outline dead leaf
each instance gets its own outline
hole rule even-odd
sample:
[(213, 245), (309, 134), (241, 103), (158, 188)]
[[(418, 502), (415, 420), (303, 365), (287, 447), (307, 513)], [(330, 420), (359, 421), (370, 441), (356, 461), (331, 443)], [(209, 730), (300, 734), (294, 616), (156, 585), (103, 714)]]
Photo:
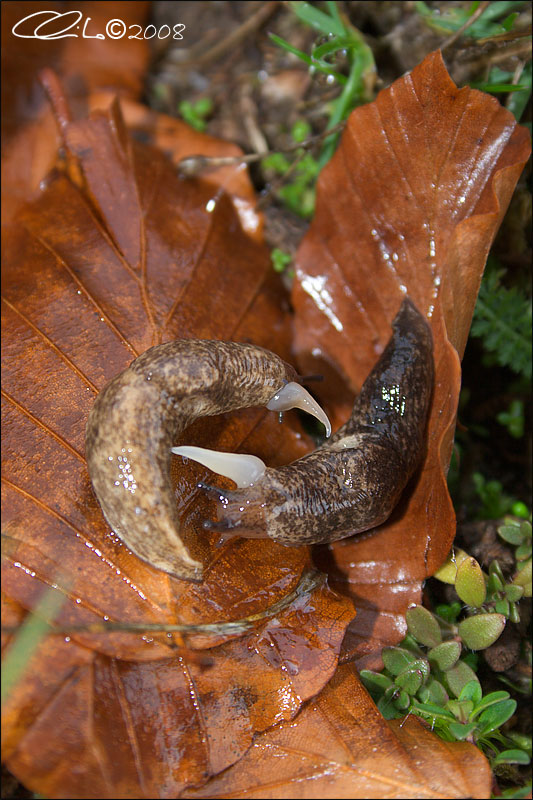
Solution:
[(377, 665), (382, 644), (396, 644), (405, 634), (404, 612), (410, 603), (420, 601), (420, 584), (443, 563), (455, 535), (455, 518), (446, 483), (460, 384), (460, 365), (486, 257), (530, 149), (528, 132), (492, 97), (469, 88), (457, 89), (449, 77), (439, 52), (429, 55), (420, 66), (379, 94), (375, 101), (352, 112), (336, 155), (319, 176), (316, 216), (297, 254), (297, 274), (294, 289), (296, 348), (304, 371), (331, 374), (331, 390), (322, 397), (339, 425), (346, 420), (352, 400), (342, 388), (339, 375), (357, 392), (390, 336), (390, 325), (406, 293), (427, 313), (433, 330), (435, 354), (435, 389), (428, 427), (427, 455), (421, 470), (388, 521), (372, 533), (336, 543), (318, 557), (318, 563), (329, 570), (335, 587), (353, 598), (359, 612), (345, 640), (345, 656), (357, 657), (359, 666)]
[[(89, 0), (80, 3), (14, 2), (8, 0), (1, 4), (3, 89), (2, 94), (2, 224), (6, 225), (14, 216), (23, 203), (38, 196), (42, 189), (40, 185), (54, 164), (60, 140), (52, 111), (38, 78), (41, 68), (53, 68), (60, 75), (68, 91), (70, 105), (76, 113), (83, 115), (89, 92), (107, 89), (133, 101), (140, 97), (149, 57), (149, 43), (143, 39), (128, 39), (94, 38), (97, 33), (104, 33), (108, 21), (119, 18), (128, 26), (145, 24), (151, 4), (145, 1), (127, 4), (105, 0), (96, 3)], [(17, 28), (17, 32), (27, 34), (48, 16), (42, 12), (64, 13), (63, 22), (65, 27), (75, 21), (79, 11), (80, 27), (75, 37), (44, 40), (18, 37), (12, 33), (13, 26), (32, 14), (42, 14)], [(48, 32), (60, 30), (60, 21), (52, 24)]]
[(294, 721), (280, 725), (257, 737), (252, 747), (238, 764), (210, 781), (199, 790), (188, 790), (181, 795), (186, 798), (221, 797), (277, 798), (485, 798), (490, 796), (492, 776), (490, 766), (481, 751), (472, 744), (460, 742), (448, 743), (434, 735), (416, 719), (385, 721), (362, 686), (352, 667), (342, 666), (319, 696), (306, 705)]
[[(47, 638), (33, 658), (28, 672), (4, 708), (4, 747), (7, 766), (28, 786), (49, 796), (95, 796), (174, 797), (184, 786), (201, 783), (242, 756), (256, 732), (295, 715), (303, 702), (318, 692), (334, 672), (344, 631), (354, 612), (351, 602), (322, 586), (295, 595), (289, 606), (269, 618), (267, 609), (296, 590), (310, 564), (305, 548), (285, 548), (270, 541), (240, 541), (219, 549), (200, 524), (211, 511), (195, 487), (207, 471), (175, 464), (176, 497), (188, 546), (206, 564), (206, 580), (200, 587), (178, 581), (140, 561), (109, 531), (90, 487), (84, 456), (84, 426), (96, 393), (137, 355), (158, 342), (189, 336), (253, 341), (290, 360), (288, 303), (270, 265), (267, 249), (244, 233), (228, 195), (199, 180), (181, 179), (162, 153), (129, 139), (116, 102), (108, 112), (95, 112), (88, 121), (65, 123), (63, 132), (69, 152), (79, 161), (73, 182), (70, 170), (55, 173), (40, 198), (23, 209), (4, 237), (3, 320), (5, 362), (2, 395), (4, 444), (3, 495), (6, 540), (3, 587), (11, 601), (28, 610), (36, 605), (45, 587), (56, 587), (66, 598), (56, 623), (69, 629), (99, 623), (98, 629)], [(252, 449), (271, 463), (286, 463), (310, 449), (294, 415), (281, 427), (274, 416), (258, 408), (198, 423), (185, 432), (187, 441), (222, 449)], [(183, 659), (172, 636), (100, 631), (104, 621), (143, 624), (227, 622), (256, 614), (267, 615), (245, 636), (222, 628), (216, 636), (190, 642), (210, 650), (215, 662), (209, 669)], [(68, 573), (68, 588), (57, 576)]]

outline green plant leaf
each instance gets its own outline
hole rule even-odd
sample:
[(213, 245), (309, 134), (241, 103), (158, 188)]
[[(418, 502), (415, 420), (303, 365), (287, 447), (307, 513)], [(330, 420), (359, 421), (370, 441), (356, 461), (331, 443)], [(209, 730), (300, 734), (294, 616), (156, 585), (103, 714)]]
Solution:
[(522, 586), (524, 590), (524, 597), (532, 597), (532, 561), (530, 558), (514, 578), (512, 583)]
[(506, 584), (504, 588), (505, 594), (510, 603), (515, 603), (523, 596), (524, 592), (524, 586), (517, 584)]
[(476, 708), (477, 708), (482, 700), (482, 690), (479, 683), (476, 679), (475, 681), (471, 681), (464, 685), (459, 695), (458, 699), (462, 701), (463, 700), (471, 700)]
[(499, 526), (497, 530), (500, 537), (505, 541), (512, 545), (517, 546), (521, 545), (524, 541), (526, 537), (520, 522), (508, 519), (507, 518), (505, 524)]
[(453, 585), (455, 582), (458, 566), (462, 563), (462, 561), (469, 557), (466, 552), (458, 548), (455, 548), (444, 563), (433, 576), (442, 582)]
[(425, 681), (429, 675), (430, 669), (428, 662), (424, 659), (417, 659), (399, 673), (395, 679), (395, 683), (411, 695), (414, 695)]
[(445, 674), (446, 683), (447, 683), (450, 690), (456, 697), (459, 697), (462, 690), (470, 681), (475, 681), (479, 683), (478, 679), (474, 671), (462, 660), (461, 660), (449, 670)]
[(390, 678), (382, 673), (380, 673), (370, 670), (364, 669), (359, 672), (362, 682), (369, 691), (378, 691), (383, 692), (393, 684)]
[(473, 650), (480, 650), (485, 649), (495, 642), (501, 634), (504, 629), (506, 622), (505, 616), (501, 614), (493, 614), (487, 613), (469, 617), (459, 623), (458, 627), (459, 633), (465, 645)]
[(458, 567), (455, 583), (455, 589), (459, 597), (468, 605), (474, 607), (480, 607), (484, 602), (486, 598), (486, 588), (484, 575), (478, 562), (474, 558), (470, 557), (463, 560)]
[(462, 723), (453, 721), (449, 724), (448, 728), (456, 740), (461, 741), (465, 740), (475, 729), (476, 727), (475, 723)]
[(446, 641), (429, 650), (427, 656), (432, 667), (436, 667), (442, 671), (445, 671), (451, 668), (458, 660), (461, 653), (461, 646), (459, 642), (453, 641)]
[(527, 753), (522, 750), (515, 749), (511, 749), (500, 752), (493, 760), (491, 765), (495, 766), (501, 764), (519, 764), (526, 765), (530, 763), (530, 758)]
[(508, 692), (504, 691), (495, 691), (497, 692), (492, 692), (485, 696), (478, 702), (475, 705), (475, 707), (471, 715), (472, 720), (479, 716), (484, 710), (504, 700), (508, 700), (510, 696)]
[(481, 735), (485, 735), (494, 731), (503, 725), (515, 713), (517, 705), (516, 701), (512, 699), (507, 699), (499, 702), (485, 710), (479, 717), (478, 721), (478, 725)]
[(452, 713), (446, 709), (432, 703), (421, 703), (416, 700), (413, 700), (412, 707), (413, 712), (419, 712), (424, 716), (443, 720), (456, 721)]
[(327, 14), (309, 3), (295, 1), (289, 3), (290, 8), (301, 21), (309, 25), (324, 35), (334, 34), (337, 36), (342, 36), (347, 32), (337, 11), (331, 8), (334, 4), (328, 5), (329, 10), (334, 13)]
[(459, 722), (463, 724), (467, 722), (474, 707), (473, 701), (469, 700), (450, 699), (447, 704), (447, 708), (452, 712)]
[(409, 632), (421, 643), (429, 647), (434, 647), (442, 642), (442, 634), (438, 623), (435, 617), (426, 609), (419, 605), (407, 609), (406, 614), (406, 621)]
[(417, 660), (417, 657), (411, 651), (398, 647), (385, 647), (382, 651), (382, 658), (386, 669), (394, 675), (399, 675), (404, 669)]

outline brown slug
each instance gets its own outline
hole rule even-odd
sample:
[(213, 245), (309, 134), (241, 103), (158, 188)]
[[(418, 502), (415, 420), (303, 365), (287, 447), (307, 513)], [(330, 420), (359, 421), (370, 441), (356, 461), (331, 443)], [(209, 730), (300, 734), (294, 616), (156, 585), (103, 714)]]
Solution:
[[(251, 485), (230, 492), (203, 486), (220, 498), (218, 523), (204, 523), (207, 528), (222, 531), (224, 538), (238, 536), (258, 538), (268, 537), (285, 545), (304, 545), (332, 542), (378, 526), (389, 517), (409, 479), (420, 463), (424, 450), (424, 435), (433, 385), (433, 347), (430, 327), (410, 299), (406, 298), (392, 324), (393, 334), (380, 358), (364, 382), (349, 419), (330, 439), (313, 452), (286, 466), (276, 469), (263, 467), (262, 475), (255, 474)], [(176, 453), (188, 456), (236, 480), (235, 475), (210, 460), (211, 451), (188, 447), (174, 448)], [(234, 459), (248, 457), (232, 455)]]
[(181, 431), (199, 417), (212, 415), (247, 407), (264, 405), (282, 411), (287, 408), (300, 407), (314, 414), (331, 430), (326, 415), (304, 388), (298, 385), (296, 372), (278, 356), (258, 346), (230, 342), (184, 339), (152, 347), (136, 359), (100, 392), (89, 415), (86, 431), (86, 459), (93, 487), (107, 521), (113, 530), (135, 554), (155, 567), (183, 579), (201, 580), (203, 566), (192, 558), (179, 537), (179, 520), (170, 477), (171, 449)]

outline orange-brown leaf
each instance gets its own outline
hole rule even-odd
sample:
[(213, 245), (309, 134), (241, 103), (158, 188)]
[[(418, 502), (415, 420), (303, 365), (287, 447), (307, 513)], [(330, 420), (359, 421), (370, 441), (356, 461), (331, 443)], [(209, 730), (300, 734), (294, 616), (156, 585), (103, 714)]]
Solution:
[(188, 798), (216, 797), (277, 798), (481, 798), (490, 796), (491, 770), (486, 758), (474, 745), (460, 742), (451, 744), (441, 740), (414, 718), (385, 722), (350, 666), (340, 667), (321, 694), (307, 705), (293, 722), (281, 725), (256, 738), (252, 747), (239, 764), (211, 780), (199, 791), (187, 791), (182, 796)]
[[(205, 565), (206, 578), (201, 587), (178, 581), (138, 560), (108, 528), (91, 488), (84, 457), (84, 430), (96, 392), (150, 345), (179, 337), (220, 338), (251, 341), (290, 359), (288, 303), (270, 267), (267, 248), (244, 233), (231, 201), (222, 189), (195, 179), (182, 179), (161, 152), (130, 140), (116, 104), (84, 121), (66, 122), (62, 134), (77, 168), (55, 173), (40, 198), (23, 209), (5, 236), (3, 293), (4, 369), (2, 396), (4, 444), (3, 505), (5, 512), (4, 588), (11, 602), (32, 610), (47, 586), (66, 595), (56, 623), (72, 631), (67, 643), (60, 634), (46, 638), (5, 708), (6, 756), (9, 767), (24, 783), (49, 796), (82, 796), (90, 785), (95, 796), (170, 796), (230, 765), (246, 751), (254, 732), (295, 715), (303, 701), (317, 693), (335, 670), (345, 628), (354, 614), (352, 603), (322, 586), (296, 595), (288, 607), (268, 618), (268, 609), (295, 590), (308, 567), (308, 551), (265, 541), (239, 541), (219, 548), (200, 523), (211, 513), (207, 500), (198, 497), (197, 481), (208, 477), (204, 468), (173, 464), (176, 497), (187, 546)], [(294, 417), (281, 426), (266, 410), (248, 409), (245, 413), (200, 421), (185, 433), (187, 441), (227, 450), (243, 447), (258, 453), (270, 463), (286, 463), (309, 449)], [(232, 631), (185, 642), (211, 651), (215, 664), (208, 669), (187, 658), (179, 637), (142, 634), (142, 624), (227, 622), (267, 611), (266, 619), (244, 636)], [(139, 633), (73, 630), (108, 621), (141, 626)]]
[(435, 571), (447, 555), (455, 533), (455, 518), (446, 483), (460, 384), (460, 363), (487, 254), (529, 151), (529, 135), (494, 98), (469, 88), (456, 89), (438, 52), (428, 56), (421, 65), (378, 95), (377, 100), (352, 112), (337, 153), (320, 175), (315, 219), (297, 254), (297, 277), (293, 292), (296, 326), (296, 348), (306, 371), (329, 373), (331, 389), (323, 395), (338, 423), (348, 416), (351, 398), (339, 388), (339, 375), (357, 392), (389, 338), (391, 323), (406, 292), (428, 316), (433, 330), (435, 358), (435, 388), (428, 426), (427, 456), (419, 474), (412, 482), (391, 518), (371, 535), (335, 543), (321, 563), (329, 565), (337, 587), (354, 598), (359, 611), (345, 644), (347, 654), (374, 658), (381, 645), (397, 642), (405, 633), (404, 613), (409, 603), (419, 601), (421, 582)]

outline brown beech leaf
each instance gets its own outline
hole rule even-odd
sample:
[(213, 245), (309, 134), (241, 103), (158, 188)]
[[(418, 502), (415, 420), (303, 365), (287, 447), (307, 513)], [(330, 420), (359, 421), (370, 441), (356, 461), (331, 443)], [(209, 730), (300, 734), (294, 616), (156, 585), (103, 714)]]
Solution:
[[(89, 92), (110, 90), (134, 101), (140, 97), (150, 53), (147, 40), (135, 38), (94, 38), (97, 33), (103, 34), (109, 21), (120, 18), (132, 33), (146, 23), (150, 6), (148, 2), (125, 3), (106, 0), (99, 2), (14, 2), (8, 0), (0, 5), (2, 28), (2, 225), (11, 220), (21, 205), (39, 194), (41, 182), (54, 164), (59, 143), (57, 125), (38, 79), (39, 71), (45, 67), (54, 68), (61, 77), (68, 91), (70, 104), (79, 114), (83, 113)], [(65, 15), (49, 22), (40, 32), (50, 34), (79, 21), (79, 27), (69, 28), (70, 37), (44, 40), (14, 36), (13, 26), (31, 15), (38, 14), (17, 27), (15, 32), (29, 36), (39, 24), (52, 17), (53, 13)]]
[(257, 737), (252, 747), (239, 763), (198, 790), (185, 791), (182, 796), (187, 798), (220, 797), (274, 798), (482, 798), (490, 796), (492, 777), (490, 766), (481, 751), (473, 744), (460, 742), (446, 743), (432, 733), (416, 719), (385, 721), (350, 666), (346, 665), (340, 668), (320, 695), (309, 702), (294, 721), (282, 724)]
[(345, 653), (375, 659), (382, 645), (397, 642), (405, 633), (404, 613), (409, 603), (419, 601), (421, 582), (435, 571), (448, 554), (455, 532), (455, 517), (445, 481), (451, 452), (460, 381), (460, 363), (488, 250), (529, 152), (529, 135), (494, 98), (469, 88), (456, 89), (438, 52), (428, 56), (421, 65), (378, 95), (377, 100), (352, 112), (337, 152), (319, 178), (315, 219), (297, 254), (297, 274), (293, 293), (297, 351), (305, 372), (321, 371), (330, 376), (331, 393), (323, 395), (330, 413), (341, 424), (349, 414), (352, 399), (339, 390), (339, 375), (357, 392), (390, 336), (390, 324), (407, 292), (429, 318), (434, 336), (435, 388), (428, 426), (427, 454), (423, 466), (389, 520), (372, 533), (336, 543), (318, 559), (323, 568), (327, 566), (338, 588), (353, 597), (359, 612), (345, 641)]
[[(8, 767), (24, 784), (51, 797), (92, 796), (174, 797), (185, 786), (198, 785), (242, 756), (255, 733), (296, 714), (301, 704), (321, 690), (335, 669), (345, 628), (355, 614), (351, 601), (338, 597), (309, 572), (309, 557), (305, 548), (287, 548), (270, 541), (239, 540), (219, 548), (200, 523), (211, 513), (208, 501), (198, 497), (197, 482), (208, 477), (203, 468), (173, 464), (176, 497), (187, 547), (205, 566), (205, 581), (199, 585), (179, 581), (139, 560), (109, 530), (91, 488), (83, 455), (86, 419), (98, 390), (152, 344), (180, 337), (220, 338), (255, 342), (290, 360), (288, 305), (263, 245), (245, 234), (227, 193), (199, 180), (180, 178), (163, 153), (129, 138), (117, 104), (80, 122), (60, 121), (69, 159), (66, 170), (56, 171), (39, 198), (22, 210), (4, 236), (2, 315), (4, 342), (2, 405), (4, 443), (2, 481), (4, 517), (3, 587), (10, 608), (33, 609), (48, 586), (66, 599), (55, 621), (64, 633), (46, 637), (3, 709), (4, 754)], [(240, 414), (200, 420), (183, 434), (186, 441), (223, 450), (250, 449), (274, 465), (290, 461), (310, 449), (295, 416), (288, 415), (282, 427), (266, 409), (249, 409)], [(143, 630), (143, 626), (218, 623), (214, 635), (181, 636)], [(204, 666), (184, 644), (208, 650), (213, 666)], [(223, 625), (253, 615), (257, 620), (249, 631)], [(107, 621), (124, 628), (137, 625), (137, 632), (104, 628)]]

